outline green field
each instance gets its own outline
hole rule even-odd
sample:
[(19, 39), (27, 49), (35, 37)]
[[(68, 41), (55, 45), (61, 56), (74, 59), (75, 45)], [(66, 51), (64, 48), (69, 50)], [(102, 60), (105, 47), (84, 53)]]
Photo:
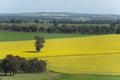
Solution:
[[(109, 27), (111, 25), (109, 24), (64, 24), (67, 26), (79, 26), (77, 27), (82, 26), (105, 26)], [(63, 24), (59, 24), (59, 26), (65, 25)]]
[(46, 33), (38, 33), (32, 32), (34, 33), (24, 32), (11, 32), (1, 31), (0, 34), (0, 41), (14, 41), (27, 40), (33, 40), (35, 35), (38, 35), (43, 37), (47, 39), (60, 38), (65, 38), (78, 37), (91, 36), (93, 36), (93, 34), (60, 34), (56, 33), (58, 34), (52, 33), (54, 34)]
[(66, 75), (62, 75), (60, 78), (56, 78), (52, 80), (120, 80), (120, 76), (114, 76), (110, 75), (112, 76), (108, 75), (84, 75), (80, 74), (82, 75), (78, 74), (64, 74)]
[(46, 72), (47, 73), (35, 74), (17, 74), (14, 76), (0, 76), (0, 80), (2, 79), (3, 80), (47, 80), (49, 78), (53, 78), (56, 73)]
[(120, 76), (111, 76), (113, 75), (109, 76), (111, 75), (105, 75), (107, 76), (103, 75), (89, 75), (75, 74), (63, 74), (59, 77), (54, 76), (58, 73), (54, 73), (50, 72), (48, 73), (34, 74), (17, 74), (14, 76), (1, 76), (0, 78), (2, 78), (2, 80), (120, 80)]

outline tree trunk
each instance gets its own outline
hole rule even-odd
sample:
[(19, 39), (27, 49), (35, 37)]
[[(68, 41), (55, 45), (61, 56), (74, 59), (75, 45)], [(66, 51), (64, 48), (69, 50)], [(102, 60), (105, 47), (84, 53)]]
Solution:
[(5, 72), (5, 77), (7, 74), (7, 72)]
[(10, 77), (11, 75), (11, 70), (10, 72)]
[(14, 77), (14, 73), (13, 71), (13, 75)]

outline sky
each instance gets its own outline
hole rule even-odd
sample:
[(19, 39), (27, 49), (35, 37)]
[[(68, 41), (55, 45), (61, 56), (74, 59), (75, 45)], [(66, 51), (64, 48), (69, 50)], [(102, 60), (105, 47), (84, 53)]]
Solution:
[(120, 14), (120, 0), (0, 0), (0, 13), (17, 13), (32, 12), (66, 12), (81, 13), (87, 13), (102, 14)]

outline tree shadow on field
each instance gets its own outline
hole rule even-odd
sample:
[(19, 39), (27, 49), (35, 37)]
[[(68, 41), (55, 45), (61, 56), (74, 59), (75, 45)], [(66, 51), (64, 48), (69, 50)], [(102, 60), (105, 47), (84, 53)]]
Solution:
[(43, 51), (38, 52), (36, 51), (24, 51), (22, 52), (29, 53), (43, 53)]
[(37, 53), (37, 51), (25, 51), (23, 52), (30, 53)]

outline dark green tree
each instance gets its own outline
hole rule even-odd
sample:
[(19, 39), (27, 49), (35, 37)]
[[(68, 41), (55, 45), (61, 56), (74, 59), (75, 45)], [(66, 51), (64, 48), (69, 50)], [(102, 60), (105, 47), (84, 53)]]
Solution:
[(35, 19), (34, 22), (37, 24), (40, 22), (39, 19)]
[(38, 73), (45, 72), (46, 71), (47, 63), (46, 61), (40, 60), (36, 58), (30, 59), (28, 60), (22, 57), (18, 56), (7, 55), (3, 60), (0, 60), (0, 69), (1, 73), (3, 71), (5, 74), (6, 77), (7, 73), (10, 73), (10, 75), (14, 75), (14, 73), (22, 72), (27, 73)]
[(13, 76), (15, 72), (17, 72), (18, 67), (18, 63), (17, 59), (13, 56), (11, 55), (7, 55), (6, 58), (4, 58), (1, 64), (2, 66), (1, 67), (5, 73), (6, 76), (9, 71), (11, 77), (12, 74)]
[(38, 53), (40, 51), (43, 46), (44, 48), (45, 39), (41, 37), (37, 36), (35, 36), (35, 41), (36, 39), (35, 46), (35, 47)]
[(53, 22), (54, 26), (58, 26), (58, 20), (55, 19)]
[(38, 67), (38, 71), (41, 72), (45, 72), (46, 70), (47, 64), (48, 63), (42, 60), (39, 60)]

